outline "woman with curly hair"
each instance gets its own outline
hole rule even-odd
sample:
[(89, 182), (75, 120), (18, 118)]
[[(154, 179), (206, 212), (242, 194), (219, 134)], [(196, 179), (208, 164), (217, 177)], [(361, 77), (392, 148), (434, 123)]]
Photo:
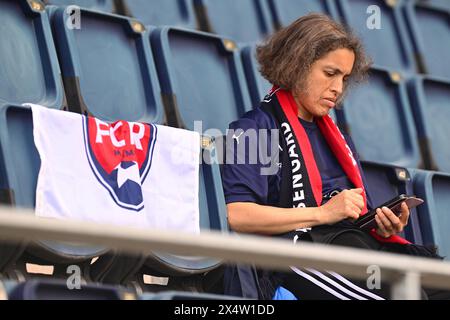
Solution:
[[(303, 241), (440, 258), (433, 251), (410, 243), (398, 235), (408, 223), (409, 211), (407, 205), (403, 203), (399, 217), (386, 207), (378, 208), (376, 217), (377, 227), (369, 232), (364, 231), (355, 226), (353, 221), (373, 208), (355, 148), (349, 136), (341, 133), (329, 115), (330, 111), (337, 107), (351, 86), (365, 79), (371, 64), (365, 53), (360, 39), (342, 25), (322, 14), (310, 14), (299, 19), (274, 34), (263, 44), (256, 48), (261, 74), (273, 85), (273, 89), (264, 99), (259, 107), (247, 113), (240, 119), (230, 124), (231, 143), (227, 144), (227, 162), (223, 167), (223, 185), (227, 204), (229, 225), (236, 232), (286, 237), (298, 244)], [(337, 273), (320, 271), (312, 269), (292, 268), (290, 273), (260, 272), (254, 274), (236, 269), (225, 274), (227, 293), (236, 294), (235, 280), (240, 277), (241, 283), (245, 274), (260, 285), (257, 298), (270, 298), (281, 289), (300, 299), (389, 299), (389, 284), (383, 282), (381, 288), (369, 289), (364, 282), (347, 279)], [(267, 175), (262, 173), (271, 165), (263, 161), (250, 162), (250, 150), (269, 153), (272, 160), (277, 159), (277, 170)], [(267, 144), (261, 144), (259, 139), (257, 150), (244, 147), (252, 130), (261, 139), (261, 132), (266, 130)], [(275, 152), (270, 147), (273, 139), (277, 139), (278, 147)]]

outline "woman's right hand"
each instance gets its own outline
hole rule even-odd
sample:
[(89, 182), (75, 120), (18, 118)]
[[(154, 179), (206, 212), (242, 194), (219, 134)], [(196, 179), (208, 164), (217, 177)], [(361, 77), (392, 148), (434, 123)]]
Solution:
[(320, 211), (320, 220), (325, 224), (334, 224), (338, 222), (348, 218), (352, 220), (356, 220), (360, 215), (364, 206), (364, 200), (362, 195), (363, 189), (360, 188), (356, 189), (345, 190), (330, 199), (326, 204), (319, 207)]

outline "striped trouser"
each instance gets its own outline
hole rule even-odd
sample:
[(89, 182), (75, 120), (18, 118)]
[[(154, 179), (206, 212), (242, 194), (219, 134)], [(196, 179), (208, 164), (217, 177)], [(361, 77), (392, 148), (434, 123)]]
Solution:
[(369, 289), (365, 281), (356, 281), (348, 279), (334, 272), (323, 272), (312, 269), (301, 269), (292, 267), (291, 272), (283, 274), (282, 279), (283, 287), (288, 290), (299, 299), (304, 300), (384, 300), (389, 298), (390, 289), (389, 286), (381, 284), (380, 289)]

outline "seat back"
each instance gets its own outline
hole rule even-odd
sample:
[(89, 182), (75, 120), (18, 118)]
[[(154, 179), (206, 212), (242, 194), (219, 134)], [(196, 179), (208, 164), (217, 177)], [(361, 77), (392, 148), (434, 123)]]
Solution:
[(406, 4), (406, 16), (412, 37), (415, 51), (420, 67), (420, 71), (435, 76), (450, 78), (450, 65), (442, 62), (447, 60), (450, 55), (450, 8), (440, 8), (423, 2), (417, 3), (411, 1)]
[(201, 30), (208, 32), (215, 33), (224, 37), (230, 38), (239, 43), (254, 43), (262, 40), (273, 31), (272, 25), (270, 19), (270, 13), (267, 3), (263, 0), (229, 0), (225, 1), (219, 0), (194, 0), (195, 5), (200, 24)]
[(54, 35), (62, 70), (65, 87), (68, 95), (69, 109), (74, 112), (88, 113), (95, 117), (108, 121), (122, 120), (161, 123), (163, 119), (163, 110), (160, 98), (160, 91), (146, 29), (141, 23), (128, 18), (84, 9), (80, 9), (81, 17), (81, 29), (70, 28), (66, 23), (69, 15), (64, 8), (53, 8), (48, 9), (52, 19)]
[(19, 104), (27, 102), (35, 103), (55, 108), (61, 108), (64, 103), (64, 95), (56, 51), (53, 44), (50, 25), (43, 5), (40, 1), (12, 0), (0, 0), (0, 7), (0, 59), (1, 63), (0, 70), (0, 103), (15, 103)]
[(402, 10), (402, 0), (398, 1), (394, 4), (389, 3), (388, 1), (380, 0), (375, 1), (371, 0), (338, 0), (338, 5), (343, 17), (344, 22), (350, 26), (363, 40), (366, 49), (377, 65), (405, 72), (416, 72), (416, 66), (412, 45), (409, 38)]
[(450, 146), (447, 139), (450, 135), (450, 80), (429, 77), (417, 76), (410, 84), (410, 92), (416, 125), (426, 161), (426, 168), (446, 172), (450, 172)]
[(349, 131), (351, 135), (362, 160), (390, 163), (399, 166), (415, 168), (422, 165), (415, 127), (408, 99), (405, 82), (401, 74), (386, 69), (372, 68), (369, 83), (360, 86), (352, 90), (344, 102), (343, 109), (337, 111), (338, 122)]
[[(368, 192), (373, 202), (374, 206), (380, 205), (401, 194), (414, 195), (413, 183), (410, 170), (400, 167), (386, 165), (378, 163), (363, 161), (362, 165), (367, 184)], [(403, 236), (410, 241), (417, 244), (423, 244), (419, 218), (417, 214), (416, 209), (412, 209), (411, 212), (408, 225), (404, 231)]]
[(297, 19), (309, 13), (323, 13), (328, 15), (334, 18), (337, 18), (337, 13), (335, 4), (334, 0), (313, 0), (315, 1), (307, 0), (268, 0), (273, 19), (274, 25), (278, 28), (288, 25)]
[(431, 171), (417, 170), (414, 174), (414, 189), (417, 196), (425, 200), (425, 203), (418, 207), (417, 210), (421, 225), (423, 240), (426, 245), (437, 245), (439, 249), (439, 254), (449, 260), (450, 258), (450, 236), (448, 232), (450, 225), (450, 216), (449, 212), (450, 204), (450, 175)]
[(245, 82), (245, 78), (239, 55), (239, 51), (234, 42), (225, 39), (216, 35), (168, 27), (154, 29), (151, 33), (151, 39), (169, 125), (194, 130), (194, 122), (201, 120), (202, 130), (213, 128), (221, 130), (221, 135), (224, 135), (229, 123), (237, 119), (252, 108), (250, 102)]
[(192, 0), (167, 0), (163, 1), (159, 0), (123, 0), (118, 13), (134, 17), (146, 25), (160, 26), (165, 25), (184, 27), (191, 29), (196, 29), (197, 24)]

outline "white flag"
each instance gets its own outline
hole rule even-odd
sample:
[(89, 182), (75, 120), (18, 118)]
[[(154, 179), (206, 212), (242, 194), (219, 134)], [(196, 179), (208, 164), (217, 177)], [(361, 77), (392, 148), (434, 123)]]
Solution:
[(200, 137), (198, 133), (159, 125), (120, 121), (110, 124), (92, 117), (31, 105), (33, 114), (34, 140), (41, 159), (41, 167), (39, 173), (36, 194), (36, 216), (70, 219), (129, 226), (195, 233), (199, 233), (199, 211), (198, 206)]

